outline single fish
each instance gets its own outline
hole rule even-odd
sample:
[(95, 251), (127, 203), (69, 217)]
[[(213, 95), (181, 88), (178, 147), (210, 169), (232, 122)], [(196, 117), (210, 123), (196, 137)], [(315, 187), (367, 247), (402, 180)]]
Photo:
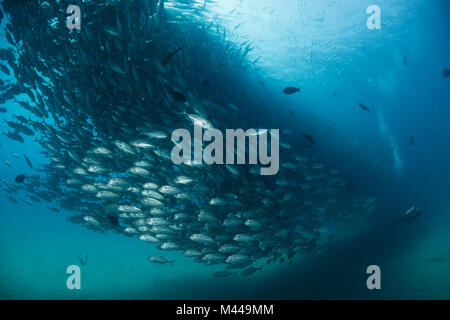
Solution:
[(20, 115), (14, 115), (14, 119), (15, 117), (19, 122), (23, 123), (27, 123), (30, 121), (24, 117)]
[(262, 271), (262, 269), (264, 265), (260, 266), (262, 267), (250, 267), (246, 269), (241, 272), (241, 276), (246, 277), (251, 275), (257, 271)]
[(84, 266), (87, 264), (88, 256), (88, 254), (86, 254), (84, 259), (83, 259), (80, 257), (78, 257), (79, 260), (81, 265)]
[(111, 215), (107, 215), (109, 216), (106, 216), (108, 220), (113, 226), (118, 227), (120, 226), (119, 222), (116, 216)]
[(261, 56), (260, 56), (253, 61), (253, 65), (254, 65), (260, 60)]
[(24, 139), (23, 138), (18, 132), (14, 131), (14, 132), (10, 133), (12, 132), (4, 133), (4, 135), (5, 135), (10, 139), (16, 141), (20, 143), (24, 143)]
[(214, 276), (220, 278), (232, 276), (236, 276), (237, 274), (237, 272), (232, 272), (225, 270), (223, 271), (219, 271), (214, 273)]
[(442, 263), (446, 261), (446, 258), (441, 256), (442, 257), (434, 257), (426, 258), (424, 261), (428, 263)]
[(181, 93), (176, 91), (170, 90), (169, 93), (175, 100), (181, 103), (185, 103), (187, 100), (185, 96)]
[(301, 90), (300, 86), (299, 88), (293, 87), (286, 87), (283, 91), (284, 94), (293, 94), (297, 92), (300, 92), (300, 88)]
[(26, 161), (29, 166), (29, 167), (33, 169), (33, 166), (31, 162), (28, 157), (24, 154), (24, 157)]
[(182, 46), (178, 48), (169, 53), (169, 54), (162, 59), (161, 64), (162, 65), (170, 64), (171, 61), (174, 56), (185, 47)]
[(8, 197), (8, 200), (15, 204), (19, 203), (17, 201), (17, 200), (11, 197)]
[(370, 109), (368, 107), (361, 103), (359, 103), (359, 107), (365, 111), (370, 112)]
[(170, 264), (172, 267), (175, 260), (170, 261), (165, 258), (161, 256), (151, 256), (147, 258), (147, 260), (153, 263), (160, 264)]
[(315, 144), (315, 141), (313, 137), (307, 134), (303, 134), (303, 137), (311, 144)]
[(23, 183), (24, 182), (26, 177), (25, 176), (24, 174), (19, 174), (17, 177), (16, 175), (15, 182), (19, 183)]
[(10, 71), (9, 70), (5, 65), (1, 64), (0, 65), (0, 70), (4, 73), (8, 75), (10, 75)]

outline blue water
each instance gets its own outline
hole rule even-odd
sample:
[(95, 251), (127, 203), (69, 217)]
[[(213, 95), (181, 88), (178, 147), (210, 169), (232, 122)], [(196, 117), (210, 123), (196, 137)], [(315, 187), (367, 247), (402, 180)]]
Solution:
[[(167, 254), (167, 258), (176, 260), (174, 267), (150, 264), (145, 257), (161, 254), (154, 246), (112, 233), (98, 234), (67, 222), (68, 212), (53, 212), (44, 204), (11, 203), (3, 190), (0, 196), (1, 211), (0, 236), (0, 299), (176, 299), (221, 298), (374, 298), (397, 299), (401, 298), (450, 299), (450, 123), (450, 79), (441, 76), (442, 69), (450, 67), (450, 4), (447, 0), (435, 1), (379, 0), (376, 4), (381, 7), (382, 30), (368, 30), (366, 8), (373, 2), (362, 0), (334, 1), (324, 0), (308, 1), (228, 0), (223, 3), (207, 4), (208, 10), (225, 17), (221, 23), (231, 31), (229, 35), (235, 42), (254, 41), (255, 48), (247, 58), (252, 61), (261, 56), (254, 74), (255, 79), (264, 79), (264, 85), (253, 89), (250, 93), (270, 103), (262, 104), (260, 113), (280, 128), (292, 128), (300, 139), (303, 132), (313, 135), (316, 141), (314, 151), (317, 158), (345, 173), (355, 186), (354, 193), (377, 196), (377, 209), (368, 219), (350, 223), (340, 231), (336, 240), (315, 256), (300, 256), (290, 265), (269, 265), (251, 277), (218, 279), (212, 275), (219, 267), (198, 265), (175, 251)], [(35, 166), (46, 162), (32, 138), (21, 144), (0, 136), (0, 177), (11, 182), (18, 173), (33, 174), (22, 158), (16, 159), (12, 155), (26, 153)], [(66, 266), (79, 263), (77, 257), (87, 254), (90, 258), (82, 270), (82, 290), (66, 289)], [(424, 213), (421, 222), (401, 226), (392, 231), (387, 229), (388, 224), (411, 206), (420, 206)], [(366, 266), (378, 264), (382, 271), (382, 290), (369, 291), (366, 287)], [(281, 90), (288, 85), (302, 86), (302, 94), (287, 97)], [(25, 114), (13, 101), (4, 104), (10, 113)], [(372, 112), (365, 112), (358, 107), (358, 102), (370, 106)], [(0, 121), (1, 131), (7, 131), (6, 124)], [(414, 147), (409, 142), (411, 135), (415, 137)], [(4, 159), (12, 163), (12, 169), (5, 165)], [(408, 65), (402, 64), (405, 55)], [(7, 117), (0, 113), (0, 120)]]

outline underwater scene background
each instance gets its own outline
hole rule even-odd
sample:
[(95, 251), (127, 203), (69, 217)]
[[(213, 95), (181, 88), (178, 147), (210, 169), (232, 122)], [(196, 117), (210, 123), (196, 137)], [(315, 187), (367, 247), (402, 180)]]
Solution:
[[(446, 0), (420, 1), (394, 0), (322, 0), (128, 1), (1, 1), (0, 48), (0, 127), (1, 220), (0, 227), (0, 299), (450, 299), (450, 121), (449, 58), (450, 3)], [(220, 129), (255, 128), (280, 129), (280, 167), (276, 176), (255, 175), (252, 165), (174, 165), (170, 159), (171, 133), (179, 127), (191, 131), (196, 123)], [(73, 264), (81, 267), (81, 290), (68, 290), (66, 268)], [(366, 268), (376, 264), (381, 270), (381, 290), (368, 290)], [(81, 29), (69, 30), (66, 24), (68, 5), (81, 8)], [(380, 7), (381, 29), (370, 29), (366, 23), (372, 13), (366, 11), (371, 4)], [(421, 218), (414, 222), (403, 218), (410, 207), (421, 208)], [(231, 254), (239, 254), (239, 264), (226, 260)], [(235, 235), (249, 236), (251, 240), (241, 241)], [(236, 251), (224, 254), (224, 244)], [(158, 264), (147, 257), (164, 257)], [(287, 95), (288, 87), (301, 89)], [(199, 241), (191, 235), (204, 235)], [(157, 185), (145, 188), (145, 182)]]

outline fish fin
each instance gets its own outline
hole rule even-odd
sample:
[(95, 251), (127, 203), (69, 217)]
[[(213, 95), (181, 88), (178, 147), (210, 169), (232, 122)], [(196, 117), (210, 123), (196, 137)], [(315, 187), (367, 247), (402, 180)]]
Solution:
[(170, 264), (173, 268), (175, 260), (171, 260), (173, 261), (169, 261)]

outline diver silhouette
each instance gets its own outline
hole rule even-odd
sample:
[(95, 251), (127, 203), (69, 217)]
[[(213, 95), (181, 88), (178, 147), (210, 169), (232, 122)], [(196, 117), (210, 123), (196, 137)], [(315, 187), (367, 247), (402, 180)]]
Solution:
[(415, 222), (419, 221), (422, 215), (422, 209), (413, 206), (409, 209), (396, 220), (389, 226), (389, 230), (395, 228), (398, 224), (406, 222)]

